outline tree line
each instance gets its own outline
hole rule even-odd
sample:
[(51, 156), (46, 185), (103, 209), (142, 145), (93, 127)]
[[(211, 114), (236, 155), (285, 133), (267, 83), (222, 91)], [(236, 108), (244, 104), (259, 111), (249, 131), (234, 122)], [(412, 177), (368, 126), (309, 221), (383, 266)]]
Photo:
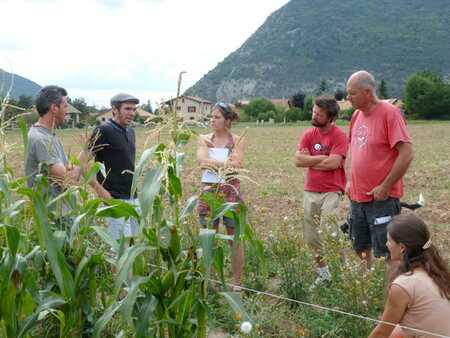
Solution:
[[(437, 73), (429, 71), (421, 71), (411, 75), (405, 82), (403, 97), (403, 104), (402, 109), (406, 117), (412, 119), (450, 119), (450, 83)], [(335, 97), (338, 101), (346, 99), (347, 94), (345, 88), (338, 88), (332, 91), (325, 80), (321, 80), (316, 90), (311, 96), (301, 91), (297, 92), (289, 98), (289, 108), (284, 108), (276, 105), (271, 101), (265, 98), (256, 98), (250, 101), (248, 105), (242, 107), (239, 103), (236, 104), (237, 108), (241, 110), (241, 121), (268, 121), (271, 119), (276, 122), (292, 122), (310, 120), (311, 118), (313, 103), (315, 97), (321, 95), (330, 95)], [(377, 88), (377, 94), (380, 99), (389, 99), (388, 83), (382, 78)], [(340, 112), (339, 117), (345, 119), (350, 119), (354, 109), (350, 108)]]
[[(403, 97), (403, 112), (407, 118), (416, 119), (450, 119), (450, 82), (438, 73), (429, 71), (421, 71), (411, 75), (405, 82)], [(276, 122), (286, 122), (307, 121), (311, 119), (313, 103), (315, 97), (323, 94), (332, 95), (339, 101), (345, 99), (347, 95), (344, 87), (331, 90), (326, 80), (321, 80), (315, 92), (309, 95), (301, 91), (294, 94), (289, 98), (289, 108), (279, 107), (266, 98), (254, 98), (246, 107), (236, 103), (237, 108), (241, 111), (241, 122), (261, 120), (268, 121), (272, 119)], [(94, 105), (89, 105), (83, 97), (68, 100), (70, 104), (81, 112), (80, 119), (83, 125), (96, 123), (96, 117), (89, 114), (99, 114), (106, 108), (98, 108)], [(27, 112), (34, 104), (33, 96), (22, 95), (17, 98), (10, 99), (5, 114), (6, 120), (24, 112), (24, 108)], [(385, 99), (389, 98), (388, 84), (382, 79), (377, 89), (379, 99)], [(351, 108), (340, 112), (340, 118), (349, 119), (354, 110)], [(37, 121), (37, 113), (30, 113), (24, 117), (30, 123)], [(143, 110), (153, 113), (153, 109), (149, 101), (140, 105)]]

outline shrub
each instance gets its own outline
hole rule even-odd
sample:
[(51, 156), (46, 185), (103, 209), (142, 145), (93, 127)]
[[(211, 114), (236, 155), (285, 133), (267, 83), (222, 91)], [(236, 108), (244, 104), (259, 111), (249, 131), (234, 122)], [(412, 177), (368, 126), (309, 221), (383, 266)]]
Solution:
[(419, 72), (409, 77), (406, 82), (404, 95), (405, 99), (405, 105), (409, 116), (414, 118), (433, 119), (442, 119), (450, 117), (450, 84), (443, 81), (439, 74), (428, 72)]
[(269, 100), (265, 98), (257, 98), (253, 100), (244, 108), (244, 111), (250, 118), (255, 119), (261, 119), (260, 114), (262, 113), (266, 113), (272, 111), (272, 112), (276, 111), (276, 108), (274, 104)]
[(339, 112), (339, 118), (345, 120), (350, 121), (353, 113), (356, 110), (352, 107), (347, 109), (346, 109)]
[(301, 115), (300, 116), (300, 120), (304, 121), (311, 120), (312, 116), (312, 111), (314, 104), (314, 97), (312, 96), (307, 96), (305, 100), (305, 106)]
[[(315, 304), (376, 318), (383, 310), (383, 299), (384, 265), (383, 261), (377, 260), (370, 271), (366, 271), (360, 260), (352, 251), (350, 240), (335, 228), (336, 219), (332, 218), (322, 231), (324, 257), (330, 269), (332, 277), (330, 284), (314, 288), (310, 288), (316, 277), (313, 253), (303, 241), (301, 235), (282, 227), (276, 232), (269, 235), (270, 240), (265, 251), (266, 261), (277, 267), (279, 279), (279, 290), (270, 290), (274, 294), (281, 294), (286, 297), (304, 302)], [(280, 321), (284, 321), (289, 327), (285, 336), (324, 337), (357, 337), (368, 336), (373, 328), (373, 323), (331, 312), (319, 310), (312, 307), (292, 302), (285, 301), (277, 303), (277, 310), (273, 312), (273, 307), (257, 304), (257, 308), (253, 312), (255, 321), (263, 323), (262, 331), (259, 336), (271, 336), (279, 330)], [(254, 304), (255, 300), (249, 297), (247, 303)], [(285, 316), (279, 314), (290, 313), (289, 318)], [(270, 304), (271, 300), (267, 299), (265, 304)]]
[(287, 110), (285, 114), (286, 118), (286, 121), (291, 122), (295, 122), (300, 120), (301, 118), (302, 111), (301, 109), (296, 107), (292, 107)]
[(260, 120), (268, 121), (271, 119), (272, 119), (276, 122), (284, 122), (285, 116), (286, 116), (284, 111), (281, 109), (275, 109), (277, 110), (273, 110), (265, 112), (258, 114), (257, 119)]
[(312, 111), (309, 112), (305, 110), (301, 111), (300, 110), (299, 119), (301, 121), (310, 121), (312, 118)]
[(242, 110), (239, 110), (238, 115), (239, 113), (239, 121), (242, 122), (250, 122), (252, 120), (250, 116), (246, 113), (244, 109), (240, 109)]
[(346, 91), (344, 89), (338, 88), (335, 92), (334, 96), (337, 101), (341, 101), (341, 100), (345, 99), (345, 98), (347, 95)]
[(290, 102), (292, 106), (300, 109), (304, 109), (305, 97), (307, 96), (302, 92), (300, 91), (292, 96), (290, 100)]

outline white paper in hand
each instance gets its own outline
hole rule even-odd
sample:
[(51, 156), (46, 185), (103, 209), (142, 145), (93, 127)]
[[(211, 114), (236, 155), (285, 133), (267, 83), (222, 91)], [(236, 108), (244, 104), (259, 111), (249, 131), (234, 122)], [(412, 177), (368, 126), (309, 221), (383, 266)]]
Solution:
[[(228, 158), (229, 154), (229, 148), (208, 148), (208, 158), (220, 161), (224, 161)], [(205, 183), (225, 183), (225, 180), (217, 175), (217, 173), (211, 170), (204, 170), (203, 173), (202, 178), (202, 182)]]

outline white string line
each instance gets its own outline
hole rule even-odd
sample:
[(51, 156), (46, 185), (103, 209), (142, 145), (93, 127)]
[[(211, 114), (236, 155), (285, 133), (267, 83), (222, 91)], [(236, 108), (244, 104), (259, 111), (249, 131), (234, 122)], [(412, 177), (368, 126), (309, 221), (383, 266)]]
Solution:
[[(392, 326), (397, 326), (403, 329), (409, 330), (424, 334), (430, 335), (441, 338), (450, 338), (450, 337), (435, 333), (402, 325), (389, 322), (347, 312), (337, 309), (327, 307), (316, 304), (301, 301), (270, 293), (253, 289), (239, 285), (237, 285), (230, 283), (226, 283), (227, 286), (237, 289), (245, 290), (251, 292), (255, 293), (258, 295), (262, 294), (263, 295), (285, 301), (296, 303), (307, 306), (340, 314), (360, 319), (377, 323), (380, 323)], [(165, 270), (168, 270), (168, 268), (151, 264), (148, 265)], [(210, 279), (206, 279), (209, 281), (218, 284), (222, 284), (221, 281)]]
[[(378, 323), (386, 324), (392, 326), (399, 326), (400, 328), (415, 331), (419, 333), (431, 335), (436, 337), (445, 338), (450, 338), (449, 336), (446, 336), (427, 331), (422, 330), (389, 322), (351, 313), (336, 309), (323, 306), (317, 304), (309, 303), (273, 294), (263, 291), (261, 291), (238, 285), (236, 285), (229, 283), (225, 284), (233, 288), (240, 289), (255, 293), (258, 295), (261, 294), (269, 297), (276, 298), (282, 300), (296, 303), (312, 307), (337, 313), (361, 319)], [(207, 279), (212, 282), (221, 284), (223, 282), (215, 280)]]

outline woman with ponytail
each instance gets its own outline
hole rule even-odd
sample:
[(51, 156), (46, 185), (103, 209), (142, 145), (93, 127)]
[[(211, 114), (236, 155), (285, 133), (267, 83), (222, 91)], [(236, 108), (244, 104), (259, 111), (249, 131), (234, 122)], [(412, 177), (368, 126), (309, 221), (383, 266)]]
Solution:
[[(211, 126), (212, 132), (208, 134), (200, 136), (198, 141), (197, 156), (198, 163), (203, 170), (202, 181), (202, 194), (212, 193), (223, 197), (223, 201), (237, 203), (241, 202), (240, 186), (240, 181), (233, 169), (241, 168), (243, 164), (245, 146), (243, 138), (231, 133), (231, 127), (233, 122), (238, 120), (239, 116), (230, 105), (220, 102), (213, 107), (211, 119)], [(240, 290), (240, 282), (244, 258), (243, 247), (238, 243), (232, 256), (233, 285), (234, 284), (233, 290)], [(204, 227), (207, 227), (207, 217), (210, 216), (210, 209), (208, 204), (202, 197), (198, 204), (199, 223)], [(222, 221), (226, 228), (227, 234), (234, 236), (236, 224), (234, 218), (223, 216)], [(212, 223), (213, 228), (218, 230), (220, 219), (215, 219)]]
[[(424, 222), (413, 214), (403, 214), (394, 217), (388, 226), (387, 244), (392, 260), (399, 260), (399, 266), (390, 285), (388, 298), (385, 307), (382, 320), (391, 324), (380, 323), (371, 333), (370, 338), (387, 337), (415, 337), (426, 338), (450, 336), (450, 273), (448, 263), (442, 258), (434, 244), (429, 230)], [(419, 331), (402, 329), (392, 324), (413, 328)]]

